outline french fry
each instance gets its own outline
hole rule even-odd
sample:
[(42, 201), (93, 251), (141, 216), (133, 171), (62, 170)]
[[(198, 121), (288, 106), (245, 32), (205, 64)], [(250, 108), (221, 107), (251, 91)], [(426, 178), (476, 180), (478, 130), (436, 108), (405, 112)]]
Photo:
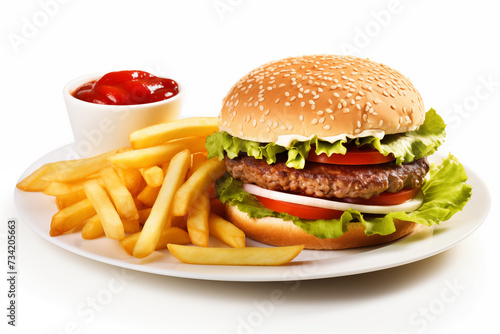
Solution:
[(217, 265), (234, 265), (273, 266), (282, 265), (290, 262), (301, 252), (304, 247), (303, 245), (279, 247), (256, 247), (234, 248), (229, 248), (203, 247), (169, 244), (168, 248), (172, 255), (182, 262), (192, 264)]
[(164, 177), (164, 173), (163, 169), (158, 166), (151, 166), (153, 167), (148, 167), (139, 169), (140, 172), (146, 182), (146, 184), (152, 187), (157, 187), (161, 186)]
[(188, 149), (193, 152), (202, 152), (206, 151), (205, 142), (205, 137), (188, 137), (169, 142), (161, 145), (145, 148), (133, 150), (127, 152), (119, 153), (109, 157), (109, 161), (116, 167), (127, 168), (141, 168), (150, 167), (161, 164), (172, 159), (174, 155), (185, 149)]
[(121, 240), (124, 236), (124, 228), (121, 220), (114, 206), (105, 191), (96, 180), (90, 180), (85, 183), (84, 188), (87, 197), (92, 204), (100, 219), (107, 237), (111, 239)]
[(104, 229), (98, 215), (96, 214), (89, 219), (88, 219), (82, 229), (82, 238), (88, 240), (90, 240), (95, 239), (106, 235), (105, 234)]
[(92, 204), (88, 199), (84, 199), (65, 208), (57, 212), (52, 218), (49, 232), (50, 236), (57, 236), (69, 231), (74, 228), (78, 226), (91, 217), (96, 214), (96, 212)]
[(230, 246), (234, 248), (241, 248), (245, 247), (245, 235), (243, 231), (230, 222), (217, 215), (213, 213), (210, 213), (209, 218), (209, 227), (210, 235), (216, 238)]
[[(66, 182), (51, 182), (43, 191), (44, 194), (52, 196), (58, 196), (66, 194), (71, 192), (75, 192), (79, 190), (83, 190), (84, 184), (89, 179), (85, 180), (65, 183)], [(102, 187), (104, 182), (99, 178), (95, 178)], [(94, 178), (89, 178), (90, 180)]]
[(118, 174), (128, 190), (134, 196), (138, 194), (142, 190), (141, 186), (142, 186), (144, 181), (141, 174), (138, 169), (126, 168), (115, 168)]
[[(178, 217), (170, 215), (169, 214), (170, 226), (173, 227), (178, 227), (184, 230), (187, 230), (187, 225), (185, 217)], [(139, 211), (139, 224), (142, 225), (146, 222), (151, 212), (151, 208), (145, 208), (140, 210)], [(168, 221), (166, 225), (169, 225)]]
[(64, 182), (71, 182), (84, 179), (98, 172), (105, 167), (109, 165), (108, 158), (111, 156), (120, 152), (124, 152), (132, 149), (130, 148), (124, 148), (115, 150), (90, 158), (82, 159), (77, 163), (67, 167), (59, 170), (55, 172), (44, 176), (42, 179), (47, 181)]
[(202, 152), (192, 153), (192, 160), (191, 167), (188, 173), (187, 177), (189, 178), (203, 163), (207, 161), (207, 155), (204, 153)]
[(129, 140), (133, 148), (137, 149), (159, 145), (171, 140), (185, 137), (198, 136), (205, 136), (210, 135), (214, 132), (218, 131), (218, 126), (219, 122), (217, 117), (198, 117), (194, 118), (190, 118), (177, 120), (171, 122), (163, 123), (151, 126), (132, 132), (129, 137)]
[(152, 208), (149, 216), (144, 225), (133, 251), (133, 255), (138, 258), (143, 258), (153, 253), (160, 237), (161, 232), (166, 226), (166, 225), (175, 193), (182, 183), (185, 177), (191, 162), (190, 150), (186, 149), (172, 157), (170, 164), (156, 200)]
[(82, 200), (86, 198), (85, 192), (84, 192), (83, 188), (73, 192), (69, 192), (58, 196), (56, 196), (56, 205), (59, 210), (60, 210), (70, 205)]
[(139, 224), (144, 224), (149, 216), (151, 212), (151, 208), (146, 208), (138, 211), (139, 213)]
[(137, 196), (137, 200), (138, 200), (148, 207), (152, 207), (154, 204), (159, 193), (161, 187), (157, 187), (155, 188), (148, 186), (146, 186)]
[(135, 205), (134, 200), (132, 196), (129, 191), (124, 184), (118, 174), (112, 166), (108, 166), (101, 170), (100, 174), (106, 189), (113, 202), (117, 212), (118, 212), (119, 216), (125, 220), (136, 220), (139, 218), (138, 211)]
[(198, 246), (207, 247), (209, 246), (209, 224), (210, 204), (210, 200), (207, 192), (203, 192), (198, 198), (195, 205), (189, 208), (188, 212), (187, 225), (187, 230), (193, 244)]
[(147, 206), (136, 198), (138, 197), (134, 198), (134, 202), (138, 211), (147, 208), (145, 207)]
[(193, 201), (197, 199), (206, 188), (218, 178), (224, 174), (225, 170), (225, 166), (223, 161), (219, 161), (217, 157), (206, 161), (202, 164), (180, 188), (175, 195), (173, 207), (173, 214), (176, 216), (182, 216), (188, 213), (188, 208), (192, 206)]
[(122, 220), (122, 221), (124, 228), (125, 233), (129, 234), (130, 233), (136, 233), (141, 231), (141, 226), (138, 218), (133, 220)]
[[(188, 244), (191, 242), (189, 236), (187, 232), (177, 227), (170, 227), (161, 231), (160, 237), (156, 246), (154, 250), (158, 250), (166, 248), (168, 244)], [(120, 244), (125, 251), (130, 255), (132, 255), (135, 246), (140, 235), (140, 232), (129, 235), (120, 241)]]
[(16, 186), (19, 190), (34, 192), (41, 192), (52, 182), (41, 179), (45, 176), (72, 165), (76, 164), (81, 160), (65, 160), (67, 161), (62, 161), (47, 163), (43, 165), (19, 182)]
[(166, 162), (163, 162), (161, 165), (162, 171), (163, 169), (164, 174), (166, 174), (167, 169), (168, 171), (169, 161)]

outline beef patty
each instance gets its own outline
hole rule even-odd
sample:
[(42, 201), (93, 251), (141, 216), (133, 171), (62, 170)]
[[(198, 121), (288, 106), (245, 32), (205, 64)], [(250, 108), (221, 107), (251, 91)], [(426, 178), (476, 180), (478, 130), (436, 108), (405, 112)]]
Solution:
[(270, 165), (263, 159), (257, 159), (247, 156), (243, 156), (233, 159), (225, 158), (226, 169), (234, 178), (272, 190), (284, 191), (322, 198), (369, 198), (376, 196), (385, 191), (390, 192), (396, 192), (405, 188), (420, 186), (429, 169), (429, 163), (425, 157), (406, 164), (398, 165), (393, 162), (374, 165), (366, 165), (348, 166), (307, 162), (304, 169), (296, 169), (287, 167), (284, 160)]

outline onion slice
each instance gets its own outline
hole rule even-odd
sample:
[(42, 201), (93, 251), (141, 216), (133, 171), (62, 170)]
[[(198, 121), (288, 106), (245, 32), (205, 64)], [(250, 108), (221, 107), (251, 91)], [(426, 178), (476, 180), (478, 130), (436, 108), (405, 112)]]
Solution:
[(293, 203), (334, 210), (345, 211), (349, 209), (353, 209), (363, 213), (378, 214), (386, 214), (392, 212), (409, 212), (414, 211), (420, 207), (424, 201), (424, 197), (421, 191), (412, 199), (404, 203), (396, 205), (381, 206), (373, 205), (366, 205), (341, 202), (329, 199), (317, 198), (282, 192), (262, 188), (253, 184), (243, 184), (243, 189), (249, 193), (258, 196), (269, 198), (275, 200)]

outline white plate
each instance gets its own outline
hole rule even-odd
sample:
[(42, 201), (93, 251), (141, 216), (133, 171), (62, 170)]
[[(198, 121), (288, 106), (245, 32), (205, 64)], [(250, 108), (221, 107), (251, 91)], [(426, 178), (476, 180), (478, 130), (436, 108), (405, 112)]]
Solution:
[[(145, 259), (137, 259), (127, 255), (115, 241), (104, 238), (93, 240), (83, 240), (79, 233), (53, 237), (49, 237), (49, 227), (52, 215), (57, 211), (53, 198), (39, 193), (32, 193), (15, 190), (14, 199), (18, 211), (23, 220), (27, 224), (37, 233), (50, 242), (73, 253), (101, 262), (129, 269), (163, 275), (197, 279), (225, 281), (290, 281), (344, 276), (380, 270), (418, 261), (449, 249), (473, 232), (487, 216), (490, 204), (490, 197), (486, 186), (471, 170), (467, 170), (469, 182), (473, 187), (473, 196), (462, 212), (457, 213), (451, 220), (433, 228), (426, 228), (403, 239), (386, 245), (351, 250), (333, 251), (321, 251), (305, 250), (289, 265), (276, 267), (242, 266), (220, 266), (190, 265), (181, 263), (166, 251), (158, 251)], [(66, 159), (75, 151), (71, 144), (56, 150), (42, 157), (25, 171), (21, 179), (43, 164), (48, 162)], [(247, 240), (247, 245), (262, 245), (252, 240)]]

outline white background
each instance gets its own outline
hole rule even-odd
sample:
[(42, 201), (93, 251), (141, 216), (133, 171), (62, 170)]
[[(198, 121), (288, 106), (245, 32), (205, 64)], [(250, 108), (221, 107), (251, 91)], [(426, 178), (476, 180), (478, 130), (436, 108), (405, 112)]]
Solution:
[[(2, 277), (0, 287), (0, 328), (7, 333), (284, 333), (468, 333), (484, 328), (498, 328), (498, 289), (499, 214), (495, 204), (499, 202), (497, 163), (500, 90), (499, 12), (492, 1), (409, 1), (260, 1), (230, 0), (176, 1), (160, 0), (128, 1), (26, 0), (2, 2), (0, 10), (1, 34), (0, 90), (1, 112), (1, 227), (0, 268), (6, 268), (5, 226), (9, 218), (18, 218), (18, 316), (16, 329), (6, 325), (7, 285)], [(173, 278), (127, 271), (122, 289), (112, 295), (112, 300), (91, 314), (81, 315), (77, 311), (109, 287), (116, 274), (114, 267), (92, 261), (62, 250), (36, 235), (23, 222), (16, 211), (12, 195), (19, 176), (32, 162), (49, 152), (73, 141), (62, 97), (62, 87), (69, 80), (89, 73), (128, 69), (142, 69), (168, 75), (182, 82), (186, 88), (182, 116), (217, 115), (226, 92), (239, 77), (262, 63), (288, 56), (315, 53), (350, 54), (367, 57), (390, 65), (407, 75), (421, 92), (427, 108), (434, 107), (449, 122), (447, 142), (440, 151), (451, 151), (489, 184), (493, 206), (488, 218), (474, 234), (449, 251), (420, 262), (370, 274), (302, 282), (294, 292), (284, 283), (230, 283)], [(280, 303), (265, 311), (258, 309), (277, 289), (286, 292)]]

